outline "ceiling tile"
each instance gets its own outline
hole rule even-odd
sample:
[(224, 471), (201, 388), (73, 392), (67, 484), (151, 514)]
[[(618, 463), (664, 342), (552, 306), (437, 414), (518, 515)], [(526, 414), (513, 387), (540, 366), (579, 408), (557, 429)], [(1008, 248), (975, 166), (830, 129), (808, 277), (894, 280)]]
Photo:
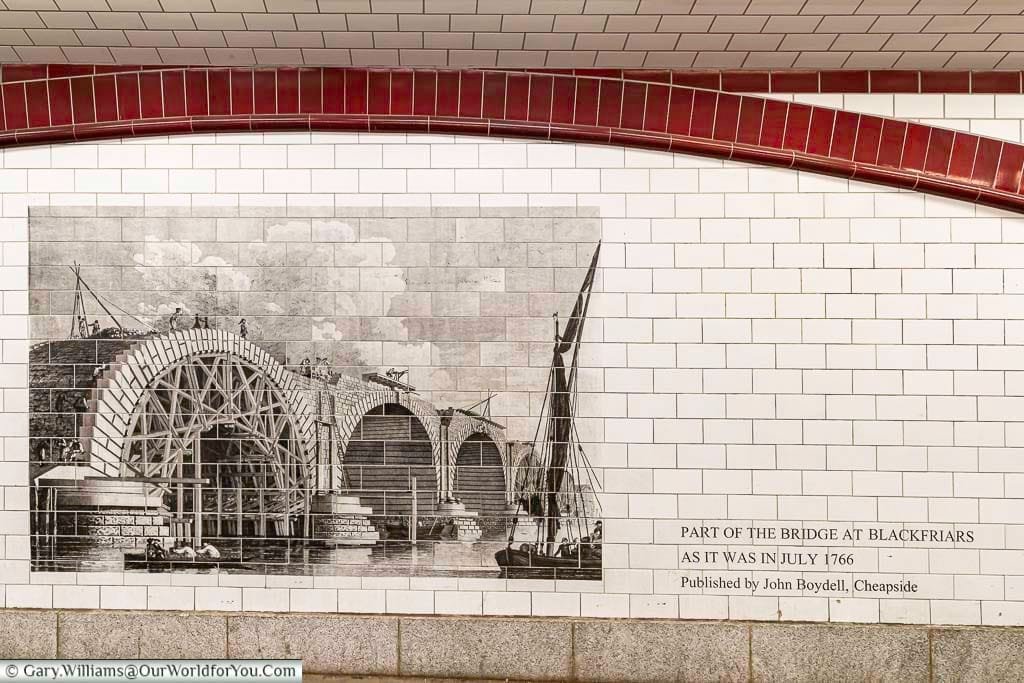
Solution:
[(234, 65), (255, 64), (255, 57), (251, 49), (243, 48), (208, 48), (206, 52), (211, 64)]
[(731, 51), (771, 51), (779, 48), (784, 36), (779, 34), (764, 34), (756, 33), (754, 34), (734, 34), (732, 38), (727, 45), (727, 49)]
[(224, 36), (228, 47), (237, 48), (274, 47), (275, 44), (272, 32), (244, 31), (225, 31)]
[(197, 13), (192, 15), (197, 29), (202, 30), (245, 30), (245, 23), (242, 13), (235, 13), (221, 12), (219, 13)]
[(318, 31), (277, 31), (273, 33), (276, 46), (280, 48), (324, 48), (323, 34)]
[(302, 50), (304, 64), (310, 64), (336, 66), (346, 66), (351, 65), (351, 58), (348, 49), (333, 49), (329, 48), (323, 49), (310, 48)]
[(174, 34), (179, 46), (186, 47), (197, 47), (201, 48), (216, 47), (226, 47), (226, 41), (223, 33), (219, 31), (175, 31)]
[(715, 18), (711, 16), (663, 16), (659, 24), (658, 31), (686, 33), (703, 32), (708, 31)]
[(545, 65), (546, 54), (544, 51), (514, 50), (499, 50), (497, 66), (509, 68), (539, 68)]
[(924, 51), (933, 49), (942, 37), (932, 34), (892, 34), (884, 44), (883, 49), (893, 51)]
[(768, 17), (762, 16), (732, 16), (728, 15), (724, 16), (716, 16), (709, 30), (712, 32), (729, 33), (733, 33), (737, 32), (748, 33), (760, 32), (768, 20)]
[(116, 63), (127, 64), (159, 64), (163, 62), (155, 48), (130, 47), (113, 47), (109, 49)]
[(635, 16), (609, 15), (604, 30), (611, 32), (642, 33), (649, 33), (657, 30), (659, 22), (659, 17), (653, 16)]
[(690, 12), (692, 14), (733, 15), (739, 15), (744, 13), (747, 6), (750, 0), (696, 0)]
[(943, 33), (948, 32), (954, 33), (967, 32), (972, 32), (978, 29), (983, 20), (981, 17), (969, 15), (957, 15), (955, 16), (935, 16), (930, 19), (923, 30), (927, 32), (939, 32)]
[(924, 52), (906, 52), (899, 58), (894, 66), (897, 69), (919, 69), (926, 70), (941, 69), (953, 54), (928, 51)]
[(898, 52), (874, 51), (859, 52), (853, 51), (842, 67), (846, 69), (891, 69), (902, 53)]
[(802, 16), (770, 16), (762, 31), (773, 33), (805, 33), (815, 31), (824, 17), (811, 15), (804, 15)]
[(257, 64), (289, 65), (301, 63), (301, 51), (297, 49), (259, 48), (253, 50)]
[(373, 34), (369, 32), (330, 32), (325, 34), (325, 47), (330, 48), (373, 48)]
[(95, 26), (101, 29), (146, 29), (145, 25), (141, 17), (138, 13), (126, 12), (91, 12), (90, 16)]
[(920, 14), (962, 14), (975, 3), (975, 0), (919, 0), (913, 9), (911, 13)]
[(62, 48), (68, 62), (89, 63), (102, 64), (113, 63), (114, 59), (109, 49), (105, 47), (66, 46)]
[[(439, 32), (448, 31), (450, 26), (449, 16), (445, 14), (431, 15), (399, 14), (398, 19), (398, 28), (402, 31), (432, 31)], [(310, 30), (315, 30), (314, 21), (318, 20), (322, 21), (330, 17), (340, 20), (344, 20), (344, 15), (321, 15), (312, 14), (301, 16), (310, 17)], [(543, 30), (550, 30), (550, 19), (547, 24), (548, 28)]]
[(115, 11), (141, 11), (160, 12), (165, 10), (160, 4), (159, 0), (107, 0), (107, 4), (110, 10)]
[(301, 31), (343, 31), (348, 30), (347, 17), (343, 14), (296, 14), (294, 17), (297, 29)]
[(0, 45), (32, 45), (33, 43), (24, 29), (16, 28), (11, 29), (0, 29)]
[(545, 66), (549, 68), (586, 68), (594, 66), (596, 57), (596, 51), (590, 51), (578, 50), (568, 51), (554, 50), (549, 52)]
[(741, 67), (746, 57), (746, 52), (722, 52), (708, 51), (698, 53), (693, 63), (694, 68), (721, 69), (732, 69)]
[(447, 52), (443, 50), (413, 49), (403, 49), (399, 51), (400, 64), (404, 66), (435, 66), (442, 67), (447, 65)]
[[(72, 10), (77, 8), (69, 7), (58, 7), (53, 0), (5, 0), (4, 3), (9, 10), (23, 10), (27, 11), (42, 10), (55, 10), (59, 9)], [(106, 8), (105, 2), (102, 7)]]
[(75, 45), (79, 43), (78, 38), (74, 30), (66, 29), (38, 29), (30, 28), (25, 31), (35, 45)]
[(205, 51), (200, 48), (170, 47), (168, 48), (158, 48), (158, 52), (164, 64), (172, 64), (176, 65), (185, 64), (209, 64), (209, 59)]
[[(394, 32), (373, 32), (373, 47), (378, 48), (393, 49), (391, 48), (400, 49), (404, 48), (419, 49), (423, 49), (423, 33)], [(310, 45), (307, 47), (320, 47), (316, 45)]]
[(813, 34), (795, 34), (786, 36), (779, 47), (784, 51), (823, 51), (828, 50), (836, 38), (835, 34), (826, 34), (817, 33)]
[(790, 68), (795, 60), (799, 53), (779, 51), (777, 52), (750, 52), (747, 57), (742, 66), (746, 69), (783, 69)]
[(295, 30), (296, 27), (293, 15), (289, 14), (268, 14), (246, 13), (243, 16), (247, 30), (262, 31), (289, 30)]
[(817, 32), (832, 33), (845, 33), (864, 32), (868, 31), (878, 17), (867, 16), (839, 15), (841, 16), (824, 16), (815, 29)]
[(398, 50), (380, 50), (374, 49), (370, 50), (358, 49), (352, 49), (351, 54), (352, 64), (356, 66), (399, 66)]
[(48, 28), (93, 28), (94, 24), (90, 16), (87, 12), (41, 12), (37, 14)]
[(614, 51), (612, 52), (599, 52), (595, 60), (595, 67), (618, 68), (638, 68), (644, 66), (647, 52), (624, 52)]
[(7, 50), (12, 59), (23, 60), (25, 55), (76, 60), (95, 55), (105, 61), (137, 55), (136, 61), (192, 58), (235, 63), (283, 63), (291, 57), (299, 64), (362, 64), (439, 66), (642, 66), (727, 68), (954, 68), (965, 69), (1016, 68), (1024, 39), (1024, 4), (1007, 0), (173, 0), (5, 0), (7, 10), (0, 13), (0, 46), (55, 48), (54, 50)]
[(648, 68), (668, 68), (683, 69), (692, 67), (696, 54), (695, 52), (677, 50), (673, 52), (658, 52), (648, 53), (642, 65)]
[(75, 32), (83, 46), (105, 47), (122, 46), (128, 46), (129, 42), (124, 32), (120, 30), (106, 29), (101, 30), (89, 29), (79, 29)]
[(141, 17), (147, 29), (158, 30), (189, 30), (196, 28), (190, 13), (164, 13), (142, 12)]
[(68, 60), (60, 47), (50, 46), (19, 46), (14, 48), (21, 60), (25, 62), (41, 64), (50, 63), (64, 63)]
[(835, 41), (831, 44), (830, 49), (840, 51), (853, 51), (851, 52), (878, 50), (888, 41), (890, 35), (882, 34), (842, 34), (836, 37)]
[(175, 47), (178, 45), (173, 33), (170, 31), (127, 30), (125, 34), (130, 44), (135, 47)]
[[(0, 11), (0, 27), (5, 28), (43, 28), (47, 26), (40, 17), (39, 13), (28, 11)], [(48, 28), (65, 28), (51, 26)], [(80, 17), (80, 12), (75, 14)]]

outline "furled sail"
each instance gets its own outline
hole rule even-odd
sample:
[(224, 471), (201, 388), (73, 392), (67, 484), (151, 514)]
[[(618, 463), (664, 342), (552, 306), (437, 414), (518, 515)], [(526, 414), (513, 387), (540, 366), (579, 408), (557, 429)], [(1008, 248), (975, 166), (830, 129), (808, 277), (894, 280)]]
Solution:
[[(599, 242), (596, 248), (570, 317), (562, 334), (556, 334), (553, 355), (549, 402), (548, 440), (551, 446), (550, 458), (545, 480), (545, 489), (547, 497), (547, 543), (553, 543), (556, 538), (560, 513), (557, 495), (563, 484), (573, 431), (573, 411), (572, 398), (574, 394), (579, 349), (592, 290), (601, 246)], [(573, 353), (571, 367), (567, 374), (564, 357), (571, 349)]]

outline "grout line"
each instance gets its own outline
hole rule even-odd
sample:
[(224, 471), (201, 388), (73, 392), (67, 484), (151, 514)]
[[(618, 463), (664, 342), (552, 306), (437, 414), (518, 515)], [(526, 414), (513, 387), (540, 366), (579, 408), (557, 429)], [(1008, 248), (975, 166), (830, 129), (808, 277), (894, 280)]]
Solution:
[(934, 659), (933, 661), (934, 653), (933, 651), (934, 647), (934, 642), (933, 638), (934, 632), (933, 628), (929, 627), (927, 631), (928, 637), (928, 661), (927, 665), (928, 675), (928, 681), (935, 681), (934, 670)]
[(754, 678), (753, 663), (752, 648), (753, 624), (747, 624), (748, 636), (748, 671), (747, 678), (750, 683), (752, 683)]
[(569, 622), (570, 630), (570, 680), (574, 681), (578, 680), (578, 676), (576, 664), (576, 630), (577, 622), (573, 620)]

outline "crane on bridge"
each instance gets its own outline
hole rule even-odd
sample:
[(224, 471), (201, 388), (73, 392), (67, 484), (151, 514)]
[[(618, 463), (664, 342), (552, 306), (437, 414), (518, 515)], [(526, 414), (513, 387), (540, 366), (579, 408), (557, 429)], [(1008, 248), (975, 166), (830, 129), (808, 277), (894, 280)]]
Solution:
[(68, 339), (82, 339), (94, 336), (100, 331), (96, 328), (90, 332), (86, 310), (83, 289), (92, 295), (99, 307), (110, 317), (117, 329), (120, 337), (126, 336), (126, 329), (111, 311), (107, 304), (145, 327), (152, 332), (156, 329), (116, 304), (94, 291), (81, 276), (81, 265), (76, 262), (71, 266), (67, 266), (74, 272), (76, 278), (73, 305), (71, 330)]

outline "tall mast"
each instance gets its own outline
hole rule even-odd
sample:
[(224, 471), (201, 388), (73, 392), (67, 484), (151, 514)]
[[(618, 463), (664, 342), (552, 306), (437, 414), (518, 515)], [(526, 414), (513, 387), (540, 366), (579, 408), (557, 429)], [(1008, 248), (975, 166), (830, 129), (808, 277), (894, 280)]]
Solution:
[[(601, 246), (599, 242), (593, 256), (568, 322), (560, 335), (557, 317), (549, 386), (549, 404), (550, 408), (547, 434), (551, 453), (545, 477), (545, 488), (546, 544), (549, 555), (553, 550), (559, 526), (560, 513), (558, 495), (561, 490), (571, 452), (574, 429), (573, 400), (579, 349), (585, 316), (588, 308)], [(568, 374), (565, 367), (564, 354), (573, 349), (572, 363)]]

